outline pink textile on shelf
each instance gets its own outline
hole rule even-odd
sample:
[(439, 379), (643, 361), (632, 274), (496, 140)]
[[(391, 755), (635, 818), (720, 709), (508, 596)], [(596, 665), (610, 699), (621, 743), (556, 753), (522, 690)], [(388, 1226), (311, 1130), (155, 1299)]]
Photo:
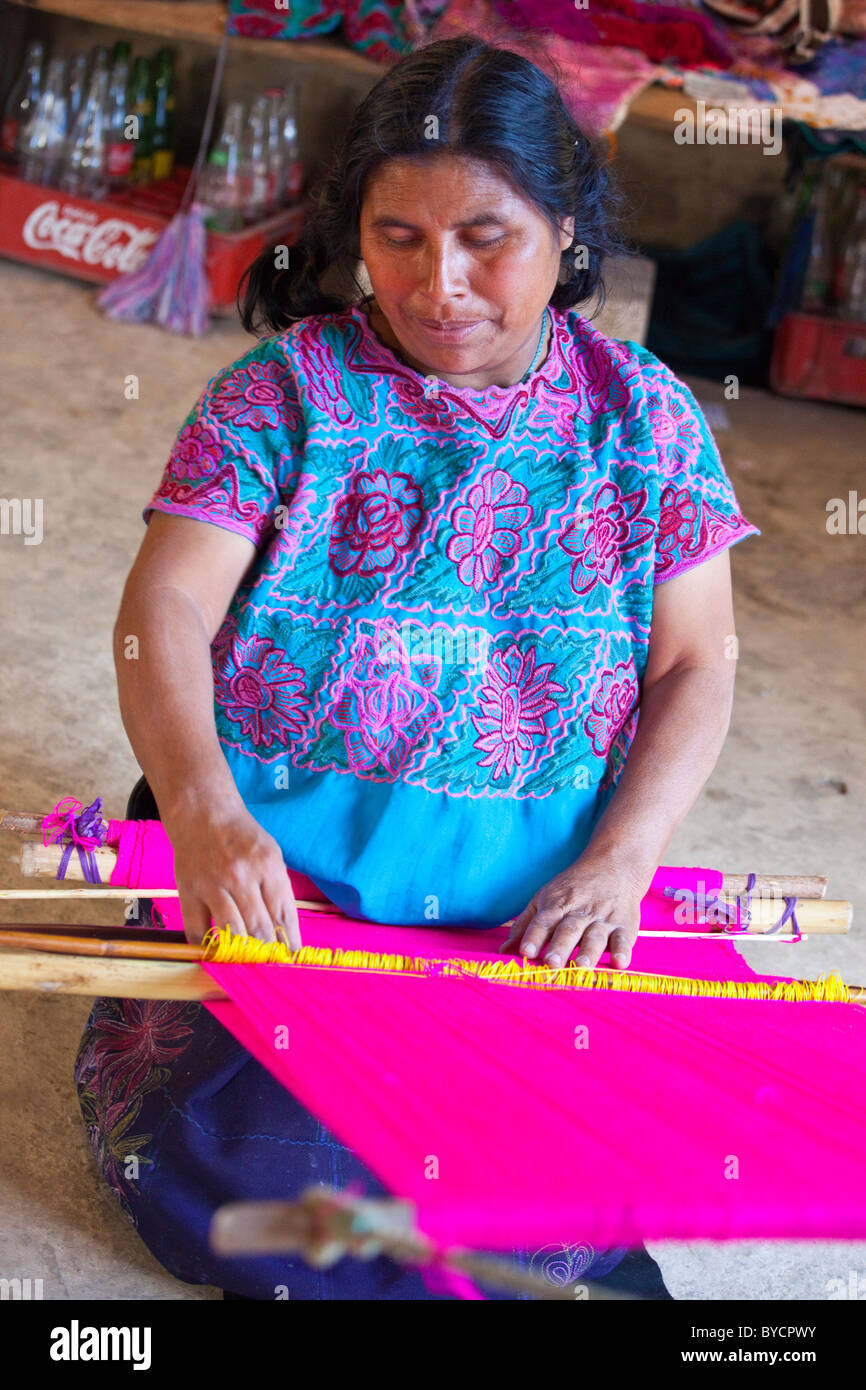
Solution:
[(574, 119), (590, 134), (615, 131), (626, 117), (629, 106), (636, 96), (666, 71), (635, 49), (619, 46), (600, 46), (592, 42), (575, 41), (553, 32), (536, 35), (513, 29), (498, 14), (490, 0), (452, 0), (430, 34), (434, 40), (470, 33), (523, 54), (557, 81), (567, 108)]
[[(206, 1006), (263, 1065), (369, 1166), (392, 1193), (415, 1203), (420, 1227), (437, 1243), (501, 1249), (574, 1243), (629, 1244), (648, 1239), (866, 1238), (866, 1015), (860, 1006), (523, 988), (467, 977), (325, 970), (302, 966), (206, 964), (205, 968), (231, 998)], [(730, 941), (684, 942), (644, 938), (637, 943), (633, 968), (653, 973), (756, 980)], [(440, 931), (371, 926), (325, 915), (302, 926), (305, 942), (390, 951), (395, 937), (407, 955), (441, 955), (446, 944)], [(447, 955), (478, 956), (478, 934), (447, 933)], [(289, 1026), (289, 1049), (274, 1049), (277, 1025)], [(486, 953), (495, 958), (496, 932), (484, 932)], [(439, 1177), (425, 1176), (434, 1157)]]

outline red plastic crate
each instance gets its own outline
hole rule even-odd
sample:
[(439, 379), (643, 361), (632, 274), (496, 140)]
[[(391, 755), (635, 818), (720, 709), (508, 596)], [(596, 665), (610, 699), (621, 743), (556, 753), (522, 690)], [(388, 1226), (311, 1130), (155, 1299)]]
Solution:
[(770, 368), (770, 386), (777, 393), (855, 406), (866, 407), (866, 324), (803, 313), (792, 313), (785, 316), (775, 332)]
[[(0, 256), (55, 270), (101, 285), (140, 267), (179, 207), (190, 169), (176, 167), (171, 178), (96, 201), (18, 179), (12, 166), (0, 166)], [(280, 210), (269, 218), (231, 234), (207, 232), (205, 267), (211, 294), (211, 311), (215, 313), (234, 308), (239, 280), (246, 268), (266, 246), (281, 242), (289, 246), (297, 239), (305, 219), (308, 204), (302, 202)]]

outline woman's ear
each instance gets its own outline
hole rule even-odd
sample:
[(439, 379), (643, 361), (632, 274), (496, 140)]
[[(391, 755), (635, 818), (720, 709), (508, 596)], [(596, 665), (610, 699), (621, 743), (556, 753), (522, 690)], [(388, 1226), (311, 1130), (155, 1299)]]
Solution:
[(568, 250), (574, 241), (575, 223), (575, 218), (571, 215), (561, 223), (560, 243), (562, 252)]

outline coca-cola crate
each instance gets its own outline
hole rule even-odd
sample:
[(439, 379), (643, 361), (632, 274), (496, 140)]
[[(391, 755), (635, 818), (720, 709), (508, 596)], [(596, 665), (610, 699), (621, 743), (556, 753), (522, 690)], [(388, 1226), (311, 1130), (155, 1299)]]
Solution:
[[(171, 178), (96, 201), (49, 186), (30, 183), (18, 178), (13, 165), (0, 166), (0, 256), (59, 271), (70, 276), (102, 284), (139, 268), (178, 209), (190, 170), (176, 167)], [(308, 206), (301, 201), (235, 233), (207, 232), (205, 265), (211, 296), (210, 311), (217, 314), (234, 309), (238, 284), (246, 268), (266, 246), (278, 243), (291, 245), (299, 235)]]
[(796, 312), (784, 316), (775, 333), (770, 369), (770, 386), (776, 393), (855, 406), (866, 406), (866, 324), (812, 314)]

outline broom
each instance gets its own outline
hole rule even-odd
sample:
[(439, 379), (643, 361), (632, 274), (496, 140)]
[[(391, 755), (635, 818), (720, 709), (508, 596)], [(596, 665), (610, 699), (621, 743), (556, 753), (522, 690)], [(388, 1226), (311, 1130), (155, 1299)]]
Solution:
[(133, 323), (153, 322), (173, 332), (203, 336), (210, 326), (209, 308), (210, 292), (205, 268), (206, 234), (204, 223), (206, 209), (193, 198), (210, 139), (229, 37), (226, 28), (218, 52), (202, 134), (195, 162), (185, 189), (179, 210), (157, 241), (148, 259), (139, 269), (117, 278), (99, 292), (97, 302), (110, 318)]

